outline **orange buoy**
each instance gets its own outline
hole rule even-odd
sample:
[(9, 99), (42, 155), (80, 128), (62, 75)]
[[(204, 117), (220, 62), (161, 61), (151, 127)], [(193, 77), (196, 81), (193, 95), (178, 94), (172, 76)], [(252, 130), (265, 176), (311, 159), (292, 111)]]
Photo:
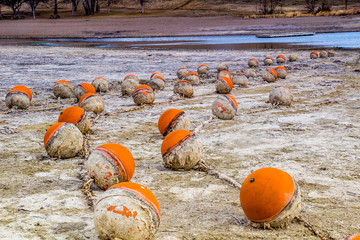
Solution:
[(86, 111), (89, 112), (93, 112), (96, 114), (97, 114), (101, 113), (104, 109), (104, 102), (102, 98), (96, 94), (94, 93), (87, 93), (81, 97), (78, 103), (78, 105)]
[(224, 70), (223, 70), (219, 72), (218, 71), (217, 77), (218, 79), (222, 77), (226, 77), (231, 79), (231, 75), (228, 71)]
[(107, 92), (109, 89), (109, 84), (107, 80), (105, 78), (101, 77), (96, 77), (92, 82), (92, 84), (94, 87), (97, 93), (98, 92)]
[(79, 128), (79, 129), (82, 133), (86, 133), (90, 128), (91, 125), (89, 116), (83, 108), (75, 106), (71, 106), (63, 110), (60, 114), (58, 118), (58, 122), (65, 122), (72, 123)]
[(136, 87), (132, 94), (133, 99), (136, 104), (138, 105), (147, 104), (151, 104), (153, 103), (155, 99), (155, 95), (153, 90), (150, 86), (144, 85), (138, 85), (140, 86)]
[(25, 86), (21, 85), (19, 85), (14, 87), (6, 94), (5, 99), (6, 106), (9, 108), (15, 107), (21, 109), (27, 109), (30, 105), (30, 103), (32, 99), (32, 93), (30, 89)]
[(232, 80), (234, 85), (239, 85), (241, 87), (247, 87), (248, 83), (248, 79), (246, 75), (245, 74), (245, 73), (239, 71), (237, 72), (232, 76), (231, 80)]
[(53, 90), (53, 94), (54, 94), (56, 98), (73, 98), (74, 96), (73, 88), (69, 81), (63, 80), (58, 80), (54, 85)]
[(281, 105), (290, 106), (292, 105), (293, 97), (293, 96), (289, 88), (285, 86), (277, 86), (271, 89), (269, 96), (269, 102), (273, 105)]
[(138, 77), (134, 74), (127, 74), (121, 84), (121, 91), (123, 96), (126, 95), (127, 95), (131, 96), (136, 87), (139, 86), (139, 81), (140, 81)]
[(282, 66), (279, 66), (275, 68), (275, 70), (277, 74), (278, 78), (285, 79), (286, 79), (287, 75), (287, 70), (286, 68)]
[(248, 62), (248, 66), (252, 68), (255, 67), (255, 68), (259, 66), (259, 63), (257, 59), (255, 58), (251, 58)]
[(135, 167), (135, 162), (133, 157), (130, 151), (125, 147), (119, 144), (115, 143), (108, 143), (100, 146), (95, 149), (90, 155), (86, 164), (87, 168), (90, 178), (93, 178), (95, 183), (99, 188), (103, 189), (107, 189), (113, 185), (122, 182), (126, 182), (130, 181), (134, 173)]
[(269, 66), (273, 64), (273, 58), (269, 56), (265, 58), (264, 61), (264, 65)]
[(187, 170), (191, 169), (200, 161), (203, 154), (203, 144), (193, 133), (188, 130), (175, 130), (168, 134), (164, 139), (161, 146), (161, 152), (165, 166), (166, 167), (176, 170), (182, 169)]
[(163, 77), (159, 75), (153, 75), (151, 79), (148, 84), (153, 90), (163, 90), (165, 88), (166, 84), (164, 77)]
[(287, 173), (279, 169), (273, 168), (262, 168), (251, 173), (243, 182), (240, 192), (240, 202), (245, 214), (254, 227), (283, 227), (289, 224), (290, 221), (299, 213), (301, 208), (300, 206), (301, 200), (299, 187), (293, 178)]
[(265, 70), (262, 73), (262, 77), (265, 81), (270, 82), (275, 82), (277, 79), (277, 72), (273, 69), (269, 68)]
[(174, 90), (172, 91), (176, 94), (180, 94), (178, 95), (189, 98), (193, 96), (194, 90), (192, 85), (189, 81), (185, 80), (178, 80), (174, 86)]
[(96, 94), (96, 90), (95, 90), (94, 86), (89, 83), (81, 83), (77, 85), (74, 90), (75, 96), (76, 96), (78, 100), (84, 95), (88, 93), (92, 93)]
[(123, 182), (112, 186), (101, 195), (95, 205), (94, 210), (94, 218), (95, 228), (101, 239), (112, 239), (135, 240), (153, 239), (160, 224), (160, 208), (157, 200), (154, 194), (148, 189), (142, 185), (131, 182)]
[(231, 79), (227, 77), (222, 77), (218, 79), (217, 78), (215, 85), (216, 83), (216, 92), (223, 94), (227, 94), (230, 93), (233, 87), (233, 83)]
[(276, 59), (277, 63), (285, 63), (286, 57), (283, 55), (278, 55)]
[(59, 122), (52, 125), (46, 132), (44, 136), (44, 145), (46, 150), (50, 157), (65, 158), (69, 158), (73, 157), (79, 153), (82, 149), (83, 143), (83, 136), (79, 129), (75, 125), (71, 123)]
[(200, 84), (200, 80), (199, 75), (195, 72), (188, 72), (185, 77), (185, 80), (189, 81), (192, 85), (198, 85)]
[(155, 75), (160, 76), (164, 78), (165, 78), (162, 72), (158, 71), (153, 72), (150, 76), (150, 81)]
[(222, 62), (217, 65), (217, 70), (218, 72), (223, 71), (228, 71), (229, 69), (228, 65), (224, 62)]
[(236, 114), (238, 107), (238, 105), (236, 101), (232, 96), (223, 94), (225, 95), (218, 95), (212, 104), (212, 113), (217, 117), (221, 119), (228, 120), (233, 118)]
[(360, 235), (355, 235), (353, 236), (349, 236), (341, 240), (360, 240)]
[(314, 51), (312, 53), (311, 51), (310, 58), (311, 59), (317, 59), (319, 56), (318, 52)]
[(210, 69), (206, 64), (202, 64), (198, 66), (197, 71), (199, 75), (205, 75), (209, 73)]
[(173, 131), (178, 129), (182, 129), (189, 130), (191, 126), (190, 120), (188, 116), (186, 116), (185, 112), (181, 110), (177, 109), (168, 109), (161, 114), (158, 120), (158, 128), (161, 134), (164, 136)]
[(184, 79), (186, 75), (189, 71), (186, 67), (180, 67), (177, 71), (177, 75), (178, 79), (182, 80)]

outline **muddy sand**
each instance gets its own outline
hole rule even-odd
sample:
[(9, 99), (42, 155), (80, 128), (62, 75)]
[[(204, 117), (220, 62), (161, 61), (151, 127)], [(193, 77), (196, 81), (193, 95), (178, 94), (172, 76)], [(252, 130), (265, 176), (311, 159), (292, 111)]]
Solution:
[[(249, 226), (240, 205), (239, 190), (221, 180), (200, 171), (172, 171), (164, 167), (160, 151), (162, 137), (157, 128), (158, 117), (166, 108), (177, 108), (184, 110), (191, 120), (193, 130), (211, 117), (211, 104), (216, 96), (214, 83), (216, 67), (220, 61), (228, 62), (231, 72), (247, 68), (247, 60), (253, 56), (261, 60), (268, 56), (295, 53), (299, 56), (298, 62), (284, 64), (288, 69), (288, 79), (266, 84), (260, 76), (250, 79), (248, 88), (235, 87), (232, 92), (239, 105), (238, 113), (233, 120), (214, 119), (203, 126), (198, 135), (204, 146), (203, 161), (219, 172), (225, 174), (240, 184), (252, 171), (264, 167), (274, 167), (282, 169), (294, 177), (301, 188), (302, 208), (301, 216), (312, 224), (316, 230), (332, 239), (340, 239), (348, 235), (359, 234), (360, 226), (360, 173), (359, 168), (360, 154), (360, 77), (359, 52), (338, 50), (334, 58), (309, 60), (309, 51), (300, 50), (192, 51), (118, 50), (87, 48), (16, 46), (0, 46), (0, 138), (0, 239), (98, 239), (92, 218), (92, 210), (81, 190), (84, 182), (82, 178), (85, 159), (84, 155), (62, 160), (48, 157), (43, 145), (43, 136), (48, 127), (56, 122), (61, 109), (77, 104), (73, 99), (57, 100), (52, 93), (53, 83), (61, 79), (65, 79), (76, 85), (82, 82), (91, 82), (96, 76), (106, 77), (112, 83), (112, 90), (101, 95), (105, 102), (105, 111), (97, 120), (88, 137), (89, 150), (108, 142), (120, 143), (131, 151), (136, 161), (136, 168), (132, 181), (145, 185), (156, 195), (161, 209), (161, 224), (155, 239), (320, 239), (295, 219), (286, 229), (271, 230), (255, 229)], [(133, 73), (147, 80), (153, 71), (164, 72), (167, 84), (165, 90), (156, 92), (155, 105), (137, 108), (130, 97), (120, 97), (119, 84), (126, 74)], [(210, 65), (212, 76), (202, 80), (202, 85), (194, 87), (195, 97), (188, 99), (180, 99), (172, 94), (173, 86), (176, 81), (176, 70), (183, 65), (194, 71), (202, 63)], [(8, 110), (5, 105), (5, 95), (10, 88), (18, 84), (27, 85), (33, 92), (33, 98), (30, 108), (26, 110)], [(295, 100), (292, 107), (273, 107), (267, 102), (270, 89), (277, 85), (287, 85), (294, 94)], [(95, 198), (101, 194), (101, 190), (94, 189)], [(266, 68), (261, 64), (259, 71)]]

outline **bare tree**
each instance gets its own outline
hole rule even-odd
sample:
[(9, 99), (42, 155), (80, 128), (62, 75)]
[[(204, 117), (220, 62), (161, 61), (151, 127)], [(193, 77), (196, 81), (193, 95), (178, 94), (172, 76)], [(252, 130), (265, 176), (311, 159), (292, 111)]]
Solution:
[(77, 5), (78, 7), (79, 0), (71, 0), (72, 4), (72, 15), (74, 15), (74, 14), (77, 10)]
[(317, 4), (319, 0), (305, 0), (306, 4), (307, 11), (310, 13), (315, 13)]
[(329, 0), (322, 0), (319, 8), (318, 11), (331, 11), (332, 7), (332, 5)]
[(271, 14), (275, 13), (275, 10), (276, 8), (279, 4), (279, 0), (259, 0), (259, 8), (261, 13), (265, 15), (266, 14)]
[(41, 2), (45, 2), (45, 0), (26, 0), (26, 3), (30, 6), (32, 10), (34, 20), (36, 18), (35, 14), (35, 10), (39, 3)]
[(13, 14), (14, 16), (18, 14), (21, 7), (24, 2), (24, 0), (0, 0), (0, 3), (11, 8), (13, 12)]
[(345, 0), (345, 9), (347, 9), (348, 5), (348, 0)]

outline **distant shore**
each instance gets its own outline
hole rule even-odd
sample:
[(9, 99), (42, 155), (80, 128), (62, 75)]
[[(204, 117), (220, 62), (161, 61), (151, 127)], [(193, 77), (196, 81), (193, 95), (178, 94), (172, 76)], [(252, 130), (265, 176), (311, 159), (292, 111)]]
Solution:
[(359, 15), (349, 15), (351, 16), (311, 17), (285, 18), (273, 18), (247, 19), (231, 16), (203, 17), (148, 17), (126, 18), (78, 18), (56, 19), (42, 19), (0, 20), (0, 42), (7, 38), (44, 38), (48, 37), (81, 38), (97, 37), (101, 38), (108, 37), (128, 37), (173, 36), (206, 35), (216, 35), (235, 34), (239, 35), (273, 33), (300, 32), (339, 32), (360, 31), (360, 19)]

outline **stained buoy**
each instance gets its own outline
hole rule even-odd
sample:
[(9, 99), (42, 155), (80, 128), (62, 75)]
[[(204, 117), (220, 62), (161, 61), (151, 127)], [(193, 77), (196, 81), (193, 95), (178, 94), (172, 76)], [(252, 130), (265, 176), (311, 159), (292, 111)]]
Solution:
[(353, 236), (349, 236), (345, 238), (341, 239), (344, 240), (360, 240), (360, 235), (355, 235)]
[(75, 106), (71, 106), (63, 110), (60, 114), (58, 118), (58, 122), (65, 122), (72, 123), (79, 128), (79, 129), (82, 133), (86, 133), (90, 128), (91, 124), (89, 116), (83, 108)]
[(75, 97), (73, 90), (73, 88), (69, 81), (63, 80), (58, 80), (54, 85), (53, 90), (53, 94), (54, 94), (56, 98), (71, 98)]
[(105, 78), (101, 77), (96, 77), (92, 82), (92, 84), (94, 87), (97, 93), (98, 92), (107, 92), (109, 89), (109, 84), (107, 80)]
[(199, 75), (195, 72), (188, 72), (185, 77), (185, 80), (189, 81), (192, 85), (198, 85), (200, 84), (200, 80)]
[(286, 57), (283, 55), (278, 55), (276, 59), (277, 63), (280, 64), (285, 63)]
[(9, 108), (16, 107), (20, 109), (27, 109), (30, 105), (30, 103), (32, 99), (32, 93), (30, 89), (25, 86), (21, 85), (19, 85), (14, 87), (6, 94), (5, 99), (6, 106)]
[(127, 95), (131, 96), (136, 87), (139, 86), (139, 78), (134, 74), (130, 74), (126, 75), (122, 83), (121, 84), (121, 89), (122, 95)]
[(320, 56), (319, 55), (316, 51), (312, 51), (314, 52), (311, 52), (310, 57), (310, 59), (316, 59)]
[(255, 67), (255, 68), (259, 66), (259, 63), (257, 59), (255, 58), (251, 58), (248, 62), (248, 66), (252, 68)]
[(200, 66), (199, 64), (197, 71), (199, 75), (205, 75), (209, 73), (210, 69), (206, 64), (201, 64)]
[(127, 74), (124, 78), (124, 80), (131, 79), (133, 79), (137, 81), (138, 83), (140, 80), (137, 75), (133, 74)]
[(82, 149), (83, 143), (83, 136), (79, 129), (72, 123), (59, 122), (52, 125), (46, 132), (44, 136), (44, 145), (47, 152), (50, 157), (65, 158), (69, 158), (73, 157), (79, 153)]
[(321, 51), (320, 52), (319, 57), (322, 58), (328, 58), (328, 52), (324, 50), (323, 50)]
[(78, 100), (84, 95), (88, 93), (92, 93), (96, 94), (96, 90), (95, 90), (94, 86), (89, 83), (80, 83), (75, 87), (74, 92), (75, 95)]
[(246, 69), (244, 72), (246, 77), (248, 78), (252, 77), (250, 78), (255, 78), (257, 77), (257, 73), (256, 69), (250, 68), (251, 69)]
[(262, 73), (262, 77), (265, 81), (270, 82), (275, 82), (277, 79), (277, 72), (273, 69), (269, 68), (265, 70)]
[(279, 66), (275, 68), (275, 70), (277, 73), (278, 78), (285, 79), (286, 79), (287, 76), (287, 72), (286, 68), (282, 66)]
[(222, 62), (217, 65), (217, 70), (218, 72), (223, 71), (228, 71), (229, 69), (228, 65), (224, 62)]
[(295, 54), (291, 54), (289, 57), (289, 61), (292, 62), (294, 62), (298, 60), (298, 56)]
[(185, 80), (179, 80), (174, 86), (174, 90), (172, 91), (176, 94), (180, 94), (178, 95), (189, 98), (193, 96), (193, 92), (194, 92), (192, 84), (189, 81)]
[(238, 107), (238, 105), (236, 101), (232, 96), (223, 94), (225, 95), (218, 95), (212, 104), (212, 113), (217, 117), (221, 119), (228, 120), (233, 118), (236, 114)]
[(177, 109), (168, 109), (161, 114), (158, 120), (158, 128), (161, 134), (164, 136), (175, 130), (181, 129), (188, 130), (190, 129), (191, 125), (189, 117), (186, 115), (184, 111)]
[(262, 168), (251, 173), (243, 182), (240, 192), (240, 198), (241, 206), (246, 216), (252, 223), (251, 225), (255, 227), (284, 227), (288, 225), (301, 210), (301, 205), (300, 188), (292, 177), (287, 173), (279, 169), (273, 168)]
[(86, 111), (89, 112), (93, 112), (96, 114), (97, 114), (101, 113), (104, 109), (104, 102), (102, 98), (96, 94), (94, 93), (87, 93), (81, 97), (78, 103), (78, 105)]
[(273, 58), (269, 56), (265, 58), (264, 61), (264, 65), (269, 66), (273, 64)]
[(223, 94), (225, 94), (230, 93), (233, 87), (233, 83), (231, 79), (226, 77), (222, 77), (218, 79), (217, 78), (215, 85), (216, 83), (216, 92)]
[(149, 84), (150, 87), (154, 90), (163, 90), (165, 88), (166, 82), (165, 84), (165, 80), (162, 76), (158, 75), (154, 75), (151, 79), (148, 84)]
[(153, 72), (150, 76), (150, 81), (151, 79), (152, 78), (156, 75), (160, 76), (164, 78), (165, 78), (162, 72), (158, 71)]
[(94, 207), (94, 217), (95, 229), (101, 239), (142, 240), (146, 239), (150, 240), (154, 238), (160, 223), (160, 208), (157, 199), (151, 191), (145, 187), (139, 184), (131, 182), (123, 182), (115, 185), (106, 190), (99, 198)]
[(237, 72), (232, 76), (232, 80), (234, 85), (239, 85), (241, 87), (247, 87), (248, 83), (248, 79), (245, 74), (245, 73), (239, 71)]
[(153, 103), (155, 99), (155, 95), (153, 89), (150, 87), (146, 85), (138, 85), (140, 86), (136, 87), (132, 94), (133, 99), (135, 103), (135, 104), (139, 105), (146, 104), (151, 104)]
[(108, 143), (100, 146), (95, 149), (90, 155), (87, 161), (86, 166), (88, 173), (90, 178), (94, 179), (94, 183), (101, 189), (107, 189), (113, 185), (122, 182), (126, 182), (130, 181), (134, 173), (135, 167), (135, 162), (133, 156), (129, 150), (125, 147), (119, 144), (115, 143)]
[(271, 89), (269, 96), (269, 102), (273, 105), (280, 105), (291, 106), (293, 100), (293, 96), (289, 88), (285, 86), (277, 86)]
[(196, 135), (191, 132), (187, 130), (175, 130), (167, 135), (164, 139), (161, 146), (161, 152), (165, 166), (166, 167), (176, 170), (182, 169), (187, 170), (191, 169), (200, 161), (203, 154), (203, 145), (201, 141), (197, 139)]
[(182, 80), (184, 79), (186, 75), (189, 71), (186, 67), (180, 67), (177, 71), (177, 75), (178, 79)]
[(335, 51), (333, 50), (329, 50), (328, 53), (328, 57), (334, 57), (335, 55)]
[(223, 70), (219, 72), (218, 71), (217, 77), (218, 79), (222, 77), (226, 77), (231, 79), (231, 75), (228, 71), (224, 70)]

